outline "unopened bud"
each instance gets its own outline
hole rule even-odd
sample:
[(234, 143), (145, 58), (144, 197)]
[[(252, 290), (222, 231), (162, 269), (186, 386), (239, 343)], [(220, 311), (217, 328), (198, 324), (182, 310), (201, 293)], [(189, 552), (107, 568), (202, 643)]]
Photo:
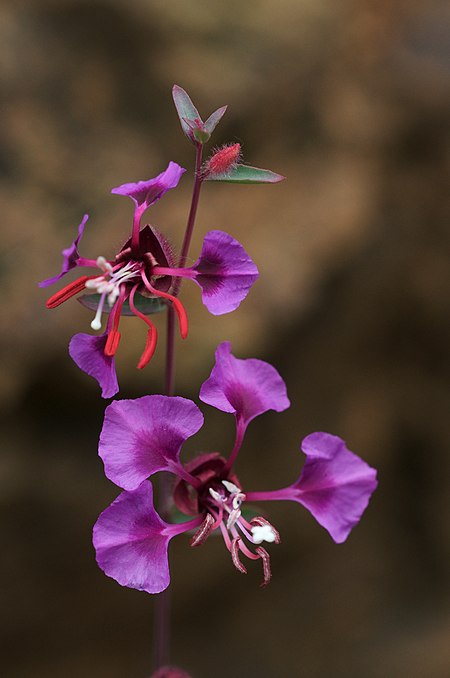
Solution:
[(209, 159), (206, 163), (204, 172), (206, 176), (226, 174), (236, 167), (241, 155), (241, 147), (239, 143), (230, 145), (226, 145), (217, 150)]

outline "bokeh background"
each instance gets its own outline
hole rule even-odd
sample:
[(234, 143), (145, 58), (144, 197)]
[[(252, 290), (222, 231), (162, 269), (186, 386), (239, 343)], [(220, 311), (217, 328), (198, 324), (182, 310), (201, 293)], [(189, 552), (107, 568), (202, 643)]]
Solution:
[[(168, 194), (147, 216), (179, 246), (189, 207), (193, 160), (191, 147), (181, 133), (170, 93), (173, 82), (187, 88), (204, 117), (226, 102), (230, 109), (215, 133), (216, 143), (241, 141), (246, 162), (286, 174), (286, 181), (276, 186), (205, 185), (190, 256), (195, 260), (206, 230), (226, 229), (243, 243), (261, 269), (261, 279), (237, 312), (216, 319), (207, 315), (197, 290), (186, 285), (182, 295), (191, 315), (190, 339), (178, 346), (177, 393), (194, 399), (210, 371), (217, 342), (230, 339), (238, 357), (258, 357), (274, 363), (286, 380), (293, 407), (282, 414), (270, 413), (252, 423), (238, 468), (242, 483), (257, 490), (290, 484), (300, 471), (300, 438), (316, 429), (334, 432), (379, 471), (380, 485), (363, 520), (344, 545), (336, 546), (305, 510), (295, 505), (270, 505), (270, 516), (282, 533), (282, 546), (271, 549), (274, 579), (266, 591), (259, 590), (261, 572), (257, 563), (244, 578), (234, 570), (220, 538), (194, 551), (185, 537), (172, 542), (173, 660), (198, 678), (253, 677), (444, 678), (450, 675), (450, 544), (448, 343), (449, 339), (448, 120), (450, 93), (449, 64), (450, 7), (444, 1), (298, 0), (3, 0), (0, 6), (0, 152), (2, 220), (1, 278), (2, 282), (2, 443), (0, 483), (3, 677), (148, 678), (151, 672), (153, 599), (148, 595), (122, 588), (98, 571), (91, 543), (91, 524), (119, 491), (104, 477), (96, 446), (104, 409), (96, 384), (74, 366), (66, 352), (71, 334), (90, 329), (88, 312), (74, 301), (52, 312), (45, 310), (46, 293), (35, 284), (60, 270), (60, 250), (68, 245), (84, 212), (91, 215), (81, 249), (84, 256), (112, 255), (130, 231), (132, 203), (109, 193), (112, 186), (157, 175), (172, 158), (189, 169), (178, 190)], [(163, 339), (153, 363), (143, 373), (134, 369), (146, 335), (143, 326), (126, 320), (117, 362), (124, 397), (135, 397), (163, 389)], [(233, 418), (202, 405), (208, 424), (186, 451), (231, 449)], [(157, 318), (163, 338), (164, 317)]]

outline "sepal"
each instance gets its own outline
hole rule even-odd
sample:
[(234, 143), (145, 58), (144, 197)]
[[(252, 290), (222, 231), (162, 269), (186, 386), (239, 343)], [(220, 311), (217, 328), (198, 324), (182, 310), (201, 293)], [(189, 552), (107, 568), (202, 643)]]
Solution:
[[(138, 311), (139, 311), (145, 315), (151, 315), (163, 311), (168, 307), (162, 299), (154, 297), (145, 297), (138, 293), (136, 293), (134, 297), (134, 303)], [(93, 294), (91, 295), (83, 295), (77, 299), (84, 307), (90, 310), (96, 311), (100, 301), (101, 295), (97, 294)], [(130, 307), (129, 300), (126, 300), (123, 304), (121, 311), (121, 316), (130, 316), (135, 315)], [(108, 314), (111, 312), (113, 307), (110, 308), (106, 303), (103, 309), (103, 313)]]

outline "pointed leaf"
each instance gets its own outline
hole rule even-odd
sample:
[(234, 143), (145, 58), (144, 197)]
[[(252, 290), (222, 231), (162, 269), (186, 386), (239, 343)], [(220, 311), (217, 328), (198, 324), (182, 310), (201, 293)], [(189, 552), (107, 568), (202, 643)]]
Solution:
[(227, 106), (225, 105), (212, 113), (209, 117), (204, 124), (204, 127), (209, 134), (211, 135), (217, 125), (227, 110)]
[(181, 125), (186, 136), (193, 142), (193, 131), (191, 126), (187, 121), (195, 124), (197, 120), (202, 126), (203, 122), (198, 111), (186, 91), (177, 85), (174, 85), (172, 91), (173, 99), (180, 121)]
[(276, 183), (282, 181), (285, 177), (269, 170), (238, 164), (236, 167), (223, 174), (217, 174), (205, 177), (205, 181), (216, 181), (247, 184), (268, 183)]

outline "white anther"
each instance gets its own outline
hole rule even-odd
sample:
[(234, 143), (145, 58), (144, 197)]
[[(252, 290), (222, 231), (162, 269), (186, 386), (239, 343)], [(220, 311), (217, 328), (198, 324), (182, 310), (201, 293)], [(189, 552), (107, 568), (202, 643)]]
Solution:
[(251, 529), (253, 540), (255, 544), (260, 544), (264, 541), (271, 543), (275, 542), (276, 538), (275, 530), (269, 525), (263, 525), (259, 526), (255, 526)]
[(114, 284), (108, 281), (101, 281), (97, 286), (97, 292), (100, 294), (106, 293), (108, 294), (113, 291), (114, 287)]
[(241, 512), (238, 508), (234, 508), (230, 513), (227, 522), (227, 529), (228, 529), (232, 528), (239, 519), (241, 516)]
[(218, 502), (223, 503), (224, 499), (224, 497), (218, 492), (212, 488), (209, 488), (209, 492), (213, 499)]
[(104, 280), (103, 276), (87, 280), (85, 284), (85, 288), (90, 289), (97, 289), (98, 285), (104, 281)]
[(107, 273), (111, 274), (113, 270), (113, 268), (111, 264), (107, 261), (105, 257), (101, 256), (99, 256), (96, 261), (97, 266), (105, 273)]
[(225, 487), (230, 493), (231, 494), (237, 494), (241, 493), (241, 489), (231, 482), (226, 480), (222, 480), (222, 483)]

